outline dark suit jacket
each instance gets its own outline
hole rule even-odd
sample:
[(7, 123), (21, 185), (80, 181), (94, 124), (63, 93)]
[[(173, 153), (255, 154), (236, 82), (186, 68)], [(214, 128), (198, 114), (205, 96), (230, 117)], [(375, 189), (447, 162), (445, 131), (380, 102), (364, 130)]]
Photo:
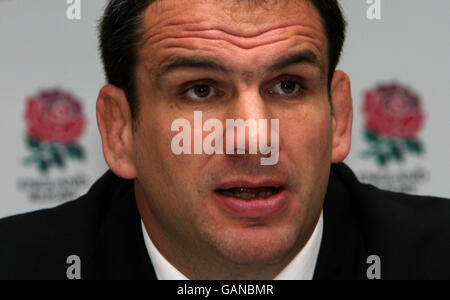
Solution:
[[(450, 200), (430, 197), (421, 197), (383, 191), (372, 186), (360, 183), (350, 169), (343, 164), (332, 165), (329, 185), (324, 205), (324, 233), (315, 272), (314, 279), (367, 279), (367, 256), (374, 255), (381, 257), (381, 279), (450, 279)], [(121, 179), (109, 171), (93, 185), (87, 194), (78, 199), (55, 208), (33, 212), (0, 220), (0, 279), (67, 279), (66, 271), (69, 266), (66, 262), (68, 256), (76, 255), (80, 256), (82, 279), (157, 279), (144, 243), (139, 216), (135, 201), (132, 181)]]

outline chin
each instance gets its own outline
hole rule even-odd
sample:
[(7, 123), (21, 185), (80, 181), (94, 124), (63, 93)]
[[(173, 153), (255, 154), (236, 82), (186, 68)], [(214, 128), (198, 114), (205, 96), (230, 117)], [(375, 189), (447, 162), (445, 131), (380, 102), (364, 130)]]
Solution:
[(278, 263), (287, 257), (291, 253), (293, 248), (296, 243), (296, 237), (295, 230), (288, 228), (272, 228), (261, 226), (231, 230), (216, 238), (215, 245), (218, 252), (227, 260), (236, 264), (244, 265), (253, 264), (267, 264)]

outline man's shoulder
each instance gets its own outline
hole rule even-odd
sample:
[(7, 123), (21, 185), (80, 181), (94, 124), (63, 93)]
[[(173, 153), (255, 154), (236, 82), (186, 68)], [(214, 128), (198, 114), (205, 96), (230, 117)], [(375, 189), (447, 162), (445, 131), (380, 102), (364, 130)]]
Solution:
[[(82, 257), (89, 257), (92, 253), (98, 233), (101, 227), (102, 220), (109, 208), (111, 200), (115, 195), (111, 194), (111, 190), (118, 192), (117, 188), (121, 180), (109, 171), (99, 179), (85, 195), (77, 199), (50, 209), (45, 209), (9, 217), (0, 220), (0, 274), (0, 278), (46, 278), (45, 274), (54, 279), (54, 268), (61, 270), (61, 266), (65, 266), (68, 256), (75, 255)], [(60, 272), (62, 278), (67, 274)], [(115, 186), (115, 189), (107, 189)], [(24, 274), (24, 270), (29, 273)]]
[(379, 255), (385, 266), (395, 266), (396, 270), (392, 270), (392, 275), (396, 272), (412, 273), (419, 269), (421, 278), (432, 278), (438, 275), (450, 274), (450, 262), (448, 258), (450, 251), (450, 199), (427, 196), (413, 195), (383, 190), (372, 185), (359, 182), (349, 168), (344, 165), (340, 165), (336, 168), (340, 178), (344, 178), (345, 183), (350, 192), (354, 214), (358, 221), (365, 245), (370, 254)]
[(415, 228), (414, 237), (423, 230), (434, 231), (442, 231), (442, 229), (450, 229), (450, 199), (431, 196), (426, 196), (403, 193), (384, 190), (369, 184), (359, 182), (354, 186), (353, 193), (355, 206), (364, 218), (365, 222), (376, 223), (380, 228), (389, 226), (391, 231), (395, 231), (394, 226), (402, 230), (409, 229), (410, 232)]
[[(338, 164), (334, 170), (340, 179), (344, 181), (346, 186), (350, 191), (355, 208), (368, 217), (368, 221), (376, 221), (382, 223), (394, 223), (399, 225), (404, 224), (410, 226), (419, 226), (423, 227), (424, 225), (433, 226), (445, 224), (450, 224), (450, 218), (448, 218), (450, 211), (450, 199), (431, 196), (422, 196), (384, 190), (370, 184), (359, 182), (359, 181), (349, 167), (343, 164)], [(419, 220), (428, 221), (426, 224), (418, 222)]]
[[(108, 171), (95, 183), (87, 193), (77, 199), (63, 204), (53, 208), (44, 209), (22, 214), (11, 216), (0, 220), (0, 235), (3, 240), (8, 238), (12, 241), (17, 240), (21, 242), (49, 242), (41, 239), (42, 237), (51, 238), (53, 237), (61, 239), (63, 234), (76, 230), (81, 234), (87, 229), (91, 230), (98, 226), (98, 222), (107, 210), (110, 200), (114, 195), (107, 195), (111, 188), (120, 181), (112, 172)], [(73, 234), (70, 238), (74, 238)]]
[(6, 241), (6, 244), (13, 243), (29, 244), (30, 243), (48, 243), (49, 239), (56, 238), (60, 239), (63, 234), (76, 229), (91, 228), (91, 218), (85, 215), (93, 212), (91, 203), (89, 203), (87, 194), (77, 199), (53, 208), (39, 210), (27, 213), (11, 216), (0, 220), (0, 236), (2, 241)]

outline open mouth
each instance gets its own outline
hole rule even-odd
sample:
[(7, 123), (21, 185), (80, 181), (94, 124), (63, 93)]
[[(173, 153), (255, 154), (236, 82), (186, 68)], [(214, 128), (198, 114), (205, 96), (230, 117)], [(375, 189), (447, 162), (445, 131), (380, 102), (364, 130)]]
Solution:
[(245, 200), (249, 200), (259, 198), (266, 198), (270, 197), (279, 193), (282, 187), (273, 187), (269, 186), (267, 187), (250, 188), (246, 187), (235, 187), (227, 189), (221, 189), (215, 190), (219, 193), (226, 196), (231, 197), (237, 198)]
[(268, 218), (279, 214), (288, 207), (289, 201), (289, 192), (281, 181), (270, 179), (255, 179), (251, 181), (247, 180), (238, 180), (225, 182), (218, 186), (214, 191), (214, 198), (217, 204), (226, 212), (231, 215), (243, 218)]

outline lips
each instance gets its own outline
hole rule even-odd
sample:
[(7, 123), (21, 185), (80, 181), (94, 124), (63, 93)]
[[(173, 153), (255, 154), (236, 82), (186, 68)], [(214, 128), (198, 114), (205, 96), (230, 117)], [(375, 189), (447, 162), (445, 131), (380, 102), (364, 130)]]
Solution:
[(287, 206), (287, 192), (281, 183), (273, 181), (266, 181), (258, 183), (244, 182), (231, 182), (223, 185), (214, 192), (215, 198), (220, 207), (230, 214), (238, 217), (247, 218), (265, 218), (277, 215)]

